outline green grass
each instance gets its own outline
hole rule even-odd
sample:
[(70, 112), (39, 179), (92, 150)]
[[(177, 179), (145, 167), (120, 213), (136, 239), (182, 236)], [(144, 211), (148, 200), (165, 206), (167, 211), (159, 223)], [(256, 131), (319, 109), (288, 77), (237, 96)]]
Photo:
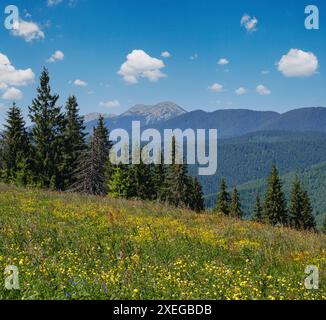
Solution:
[[(199, 215), (189, 211), (171, 208), (156, 203), (132, 201), (57, 193), (0, 185), (0, 265), (1, 275), (7, 265), (16, 265), (19, 269), (20, 290), (5, 290), (4, 279), (0, 279), (0, 299), (326, 299), (325, 273), (326, 261), (326, 236), (299, 232), (283, 228), (274, 228), (250, 222), (231, 219), (218, 215), (205, 214)], [(305, 268), (309, 265), (317, 265), (320, 271), (320, 289), (311, 291), (304, 288)]]

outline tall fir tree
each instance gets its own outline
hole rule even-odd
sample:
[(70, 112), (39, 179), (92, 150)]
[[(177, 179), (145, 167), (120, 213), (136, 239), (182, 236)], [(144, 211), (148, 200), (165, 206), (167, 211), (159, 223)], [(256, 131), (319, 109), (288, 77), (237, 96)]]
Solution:
[(253, 213), (253, 220), (257, 222), (263, 222), (263, 209), (261, 204), (260, 195), (258, 191), (256, 194), (256, 200)]
[(51, 93), (50, 79), (48, 70), (44, 68), (40, 78), (40, 84), (37, 90), (37, 96), (32, 102), (32, 104), (29, 108), (29, 116), (33, 125), (31, 132), (32, 144), (34, 148), (33, 158), (34, 162), (34, 171), (38, 181), (39, 186), (47, 188), (54, 188), (61, 189), (63, 185), (62, 173), (63, 141), (63, 116), (61, 112), (61, 108), (57, 106), (57, 103), (59, 96)]
[(152, 181), (153, 183), (152, 176), (153, 172), (151, 166), (145, 163), (146, 159), (143, 159), (142, 151), (140, 145), (135, 145), (133, 152), (134, 157), (138, 159), (137, 163), (132, 163), (129, 168), (130, 180), (130, 197), (139, 199), (144, 200), (152, 200), (153, 196), (153, 188)]
[(243, 212), (241, 208), (240, 197), (239, 193), (236, 187), (234, 187), (232, 194), (230, 208), (230, 212), (231, 216), (238, 218), (242, 218), (243, 216)]
[(264, 209), (264, 220), (268, 221), (270, 224), (275, 225), (279, 224), (282, 225), (287, 225), (288, 221), (286, 206), (286, 202), (284, 194), (282, 190), (282, 183), (278, 175), (277, 167), (273, 165), (270, 175), (268, 179), (268, 188), (265, 196)]
[(187, 174), (187, 166), (184, 164), (180, 164), (181, 161), (179, 152), (175, 137), (173, 137), (172, 144), (172, 164), (168, 165), (165, 184), (166, 191), (165, 194), (165, 199), (167, 203), (176, 207), (189, 207), (187, 191), (189, 190), (188, 187), (189, 180)]
[(19, 109), (14, 102), (7, 114), (6, 124), (4, 126), (4, 130), (2, 134), (1, 158), (2, 158), (1, 176), (5, 183), (15, 183), (19, 185), (26, 185), (32, 182), (32, 178), (30, 158), (30, 154), (31, 150), (27, 131), (25, 127), (25, 123), (20, 109)]
[(220, 190), (217, 196), (216, 203), (213, 211), (216, 213), (221, 213), (225, 215), (229, 215), (230, 213), (230, 205), (231, 199), (230, 195), (227, 190), (227, 186), (224, 178), (222, 178), (220, 185)]
[(85, 140), (86, 132), (85, 134), (84, 118), (79, 115), (79, 110), (77, 100), (75, 96), (70, 96), (67, 101), (65, 109), (64, 122), (63, 137), (64, 141), (63, 154), (63, 163), (62, 167), (63, 177), (64, 181), (63, 182), (64, 189), (65, 189), (75, 183), (74, 178), (74, 173), (78, 169), (79, 161), (83, 153), (86, 148)]
[(109, 179), (108, 180), (108, 192), (110, 196), (117, 198), (125, 198), (127, 199), (131, 197), (131, 185), (130, 170), (130, 166), (126, 164), (119, 164), (111, 167), (112, 168), (112, 172)]
[(153, 196), (154, 200), (162, 201), (163, 202), (166, 198), (166, 194), (167, 190), (165, 186), (166, 180), (166, 168), (164, 164), (163, 163), (163, 156), (161, 152), (160, 155), (160, 161), (156, 161), (159, 162), (151, 166), (152, 174), (152, 178)]
[(199, 213), (205, 210), (205, 206), (204, 197), (201, 185), (199, 181), (195, 176), (195, 178), (189, 177), (189, 184), (188, 182), (189, 187), (188, 191), (187, 191), (189, 207), (190, 209)]
[(302, 194), (303, 199), (303, 203), (302, 220), (302, 224), (304, 229), (306, 230), (315, 231), (316, 229), (316, 222), (315, 218), (313, 214), (313, 210), (309, 196), (307, 192), (308, 191), (303, 190), (303, 196)]
[(289, 216), (289, 221), (291, 226), (299, 230), (315, 230), (316, 225), (309, 197), (306, 191), (304, 191), (297, 176), (293, 183), (291, 192), (290, 197), (289, 210), (288, 208)]
[(109, 133), (104, 124), (103, 118), (101, 115), (96, 128), (95, 127), (87, 149), (83, 153), (80, 159), (77, 171), (74, 176), (75, 183), (71, 187), (69, 190), (94, 195), (102, 196), (107, 194), (107, 178), (106, 174), (107, 170), (107, 163), (109, 160), (109, 153), (112, 145), (109, 139)]

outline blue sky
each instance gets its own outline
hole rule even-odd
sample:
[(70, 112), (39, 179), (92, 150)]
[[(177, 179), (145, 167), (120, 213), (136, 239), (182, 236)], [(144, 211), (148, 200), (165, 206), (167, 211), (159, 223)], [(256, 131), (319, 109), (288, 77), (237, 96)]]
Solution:
[[(323, 21), (326, 11), (325, 1), (304, 1), (230, 0), (226, 1), (204, 0), (43, 0), (7, 2), (3, 0), (0, 5), (0, 13), (8, 4), (15, 4), (19, 9), (22, 22), (17, 32), (8, 31), (1, 21), (0, 28), (0, 53), (8, 59), (19, 77), (19, 71), (24, 71), (21, 81), (0, 80), (6, 82), (0, 93), (0, 123), (3, 123), (6, 108), (15, 97), (25, 113), (33, 97), (42, 65), (50, 69), (53, 90), (60, 94), (60, 104), (64, 104), (68, 94), (75, 94), (79, 101), (82, 113), (98, 112), (119, 114), (137, 103), (151, 104), (167, 100), (176, 102), (187, 110), (202, 109), (208, 111), (225, 108), (245, 108), (283, 112), (297, 107), (326, 106), (324, 62), (326, 58), (326, 33)], [(320, 30), (307, 30), (304, 26), (305, 17), (304, 10), (307, 3), (319, 6)], [(49, 58), (57, 51), (56, 59), (50, 63)], [(160, 56), (165, 51), (169, 53), (169, 57)], [(2, 14), (0, 19), (4, 20), (6, 16)]]

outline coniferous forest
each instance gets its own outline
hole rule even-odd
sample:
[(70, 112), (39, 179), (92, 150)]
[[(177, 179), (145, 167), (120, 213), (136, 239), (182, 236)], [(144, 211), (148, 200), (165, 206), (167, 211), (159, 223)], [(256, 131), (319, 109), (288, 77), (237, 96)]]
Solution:
[[(36, 96), (29, 107), (29, 118), (32, 124), (30, 128), (26, 127), (20, 108), (14, 103), (9, 110), (1, 141), (1, 180), (5, 183), (9, 183), (21, 186), (29, 186), (54, 190), (101, 196), (109, 195), (113, 197), (157, 201), (173, 206), (185, 208), (201, 213), (205, 208), (203, 191), (198, 179), (189, 175), (185, 164), (176, 164), (175, 157), (177, 145), (174, 138), (172, 149), (172, 165), (156, 164), (147, 165), (142, 158), (139, 164), (122, 164), (114, 165), (110, 163), (109, 155), (112, 144), (109, 131), (104, 123), (104, 118), (100, 116), (90, 136), (86, 136), (83, 116), (80, 115), (76, 96), (69, 96), (64, 109), (58, 106), (59, 95), (53, 93), (50, 84), (50, 76), (48, 70), (44, 69), (41, 74)], [(297, 177), (293, 183), (290, 199), (287, 204), (282, 188), (282, 183), (274, 164), (268, 179), (268, 188), (263, 203), (258, 192), (252, 210), (254, 220), (259, 222), (292, 227), (301, 230), (317, 230), (310, 199)], [(235, 185), (230, 195), (224, 179), (222, 178), (213, 213), (219, 213), (241, 219), (244, 215), (241, 206), (241, 201), (238, 189)]]

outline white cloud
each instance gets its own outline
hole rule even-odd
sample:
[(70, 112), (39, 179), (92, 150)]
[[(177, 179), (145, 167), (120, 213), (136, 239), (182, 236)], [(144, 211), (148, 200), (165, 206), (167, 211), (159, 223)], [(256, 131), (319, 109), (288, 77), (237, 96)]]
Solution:
[(256, 88), (256, 92), (261, 95), (270, 95), (271, 93), (271, 92), (268, 88), (263, 85), (258, 85)]
[(170, 58), (171, 56), (170, 52), (166, 51), (164, 51), (161, 53), (161, 57), (166, 58)]
[(3, 89), (7, 89), (8, 86), (23, 86), (28, 84), (34, 81), (35, 76), (33, 72), (30, 68), (23, 70), (17, 70), (11, 63), (7, 56), (1, 53), (0, 54), (0, 87)]
[(45, 38), (45, 34), (44, 33), (41, 29), (38, 24), (31, 21), (25, 21), (21, 19), (20, 19), (14, 27), (11, 32), (12, 35), (24, 38), (26, 42), (31, 42), (34, 40), (40, 39), (44, 39)]
[(63, 1), (61, 0), (48, 0), (47, 2), (48, 6), (51, 6), (49, 7), (54, 6), (55, 6), (61, 3)]
[(221, 58), (220, 60), (219, 58), (218, 64), (221, 65), (225, 65), (229, 64), (229, 61), (225, 58)]
[(87, 87), (88, 85), (88, 83), (82, 80), (78, 79), (77, 79), (73, 81), (73, 84), (76, 86), (83, 87)]
[(9, 87), (4, 93), (1, 98), (5, 100), (19, 100), (23, 98), (23, 94), (20, 90), (13, 87)]
[(6, 90), (8, 87), (9, 86), (5, 83), (3, 82), (1, 83), (0, 84), (0, 90)]
[(248, 32), (252, 32), (257, 31), (257, 27), (258, 21), (256, 18), (257, 17), (252, 17), (247, 14), (244, 14), (242, 17), (240, 23), (242, 27), (243, 25)]
[(267, 75), (271, 72), (267, 70), (266, 70), (262, 70), (261, 73), (263, 75)]
[(126, 62), (122, 64), (118, 73), (118, 74), (122, 76), (125, 82), (129, 84), (137, 84), (140, 78), (147, 78), (151, 82), (155, 82), (162, 78), (166, 76), (165, 74), (161, 72), (161, 69), (165, 67), (164, 62), (161, 60), (152, 57), (142, 50), (134, 50), (129, 54), (128, 54)]
[(311, 76), (317, 72), (318, 66), (318, 60), (316, 56), (311, 52), (307, 52), (297, 49), (291, 49), (285, 56), (284, 54), (278, 63), (277, 62), (278, 69), (284, 76), (289, 77), (306, 77)]
[(249, 91), (245, 88), (243, 87), (241, 87), (236, 90), (235, 91), (236, 95), (240, 96), (241, 95), (245, 94)]
[(100, 102), (99, 106), (100, 105), (101, 107), (110, 108), (115, 108), (120, 107), (120, 102), (117, 100), (112, 100), (114, 101)]
[(209, 90), (211, 90), (213, 92), (222, 92), (223, 90), (223, 86), (217, 83), (212, 84), (209, 88)]
[(62, 61), (64, 58), (64, 53), (62, 51), (58, 50), (47, 60), (47, 61), (51, 63), (53, 63), (57, 61)]
[(190, 60), (195, 60), (200, 56), (196, 53), (190, 56)]

